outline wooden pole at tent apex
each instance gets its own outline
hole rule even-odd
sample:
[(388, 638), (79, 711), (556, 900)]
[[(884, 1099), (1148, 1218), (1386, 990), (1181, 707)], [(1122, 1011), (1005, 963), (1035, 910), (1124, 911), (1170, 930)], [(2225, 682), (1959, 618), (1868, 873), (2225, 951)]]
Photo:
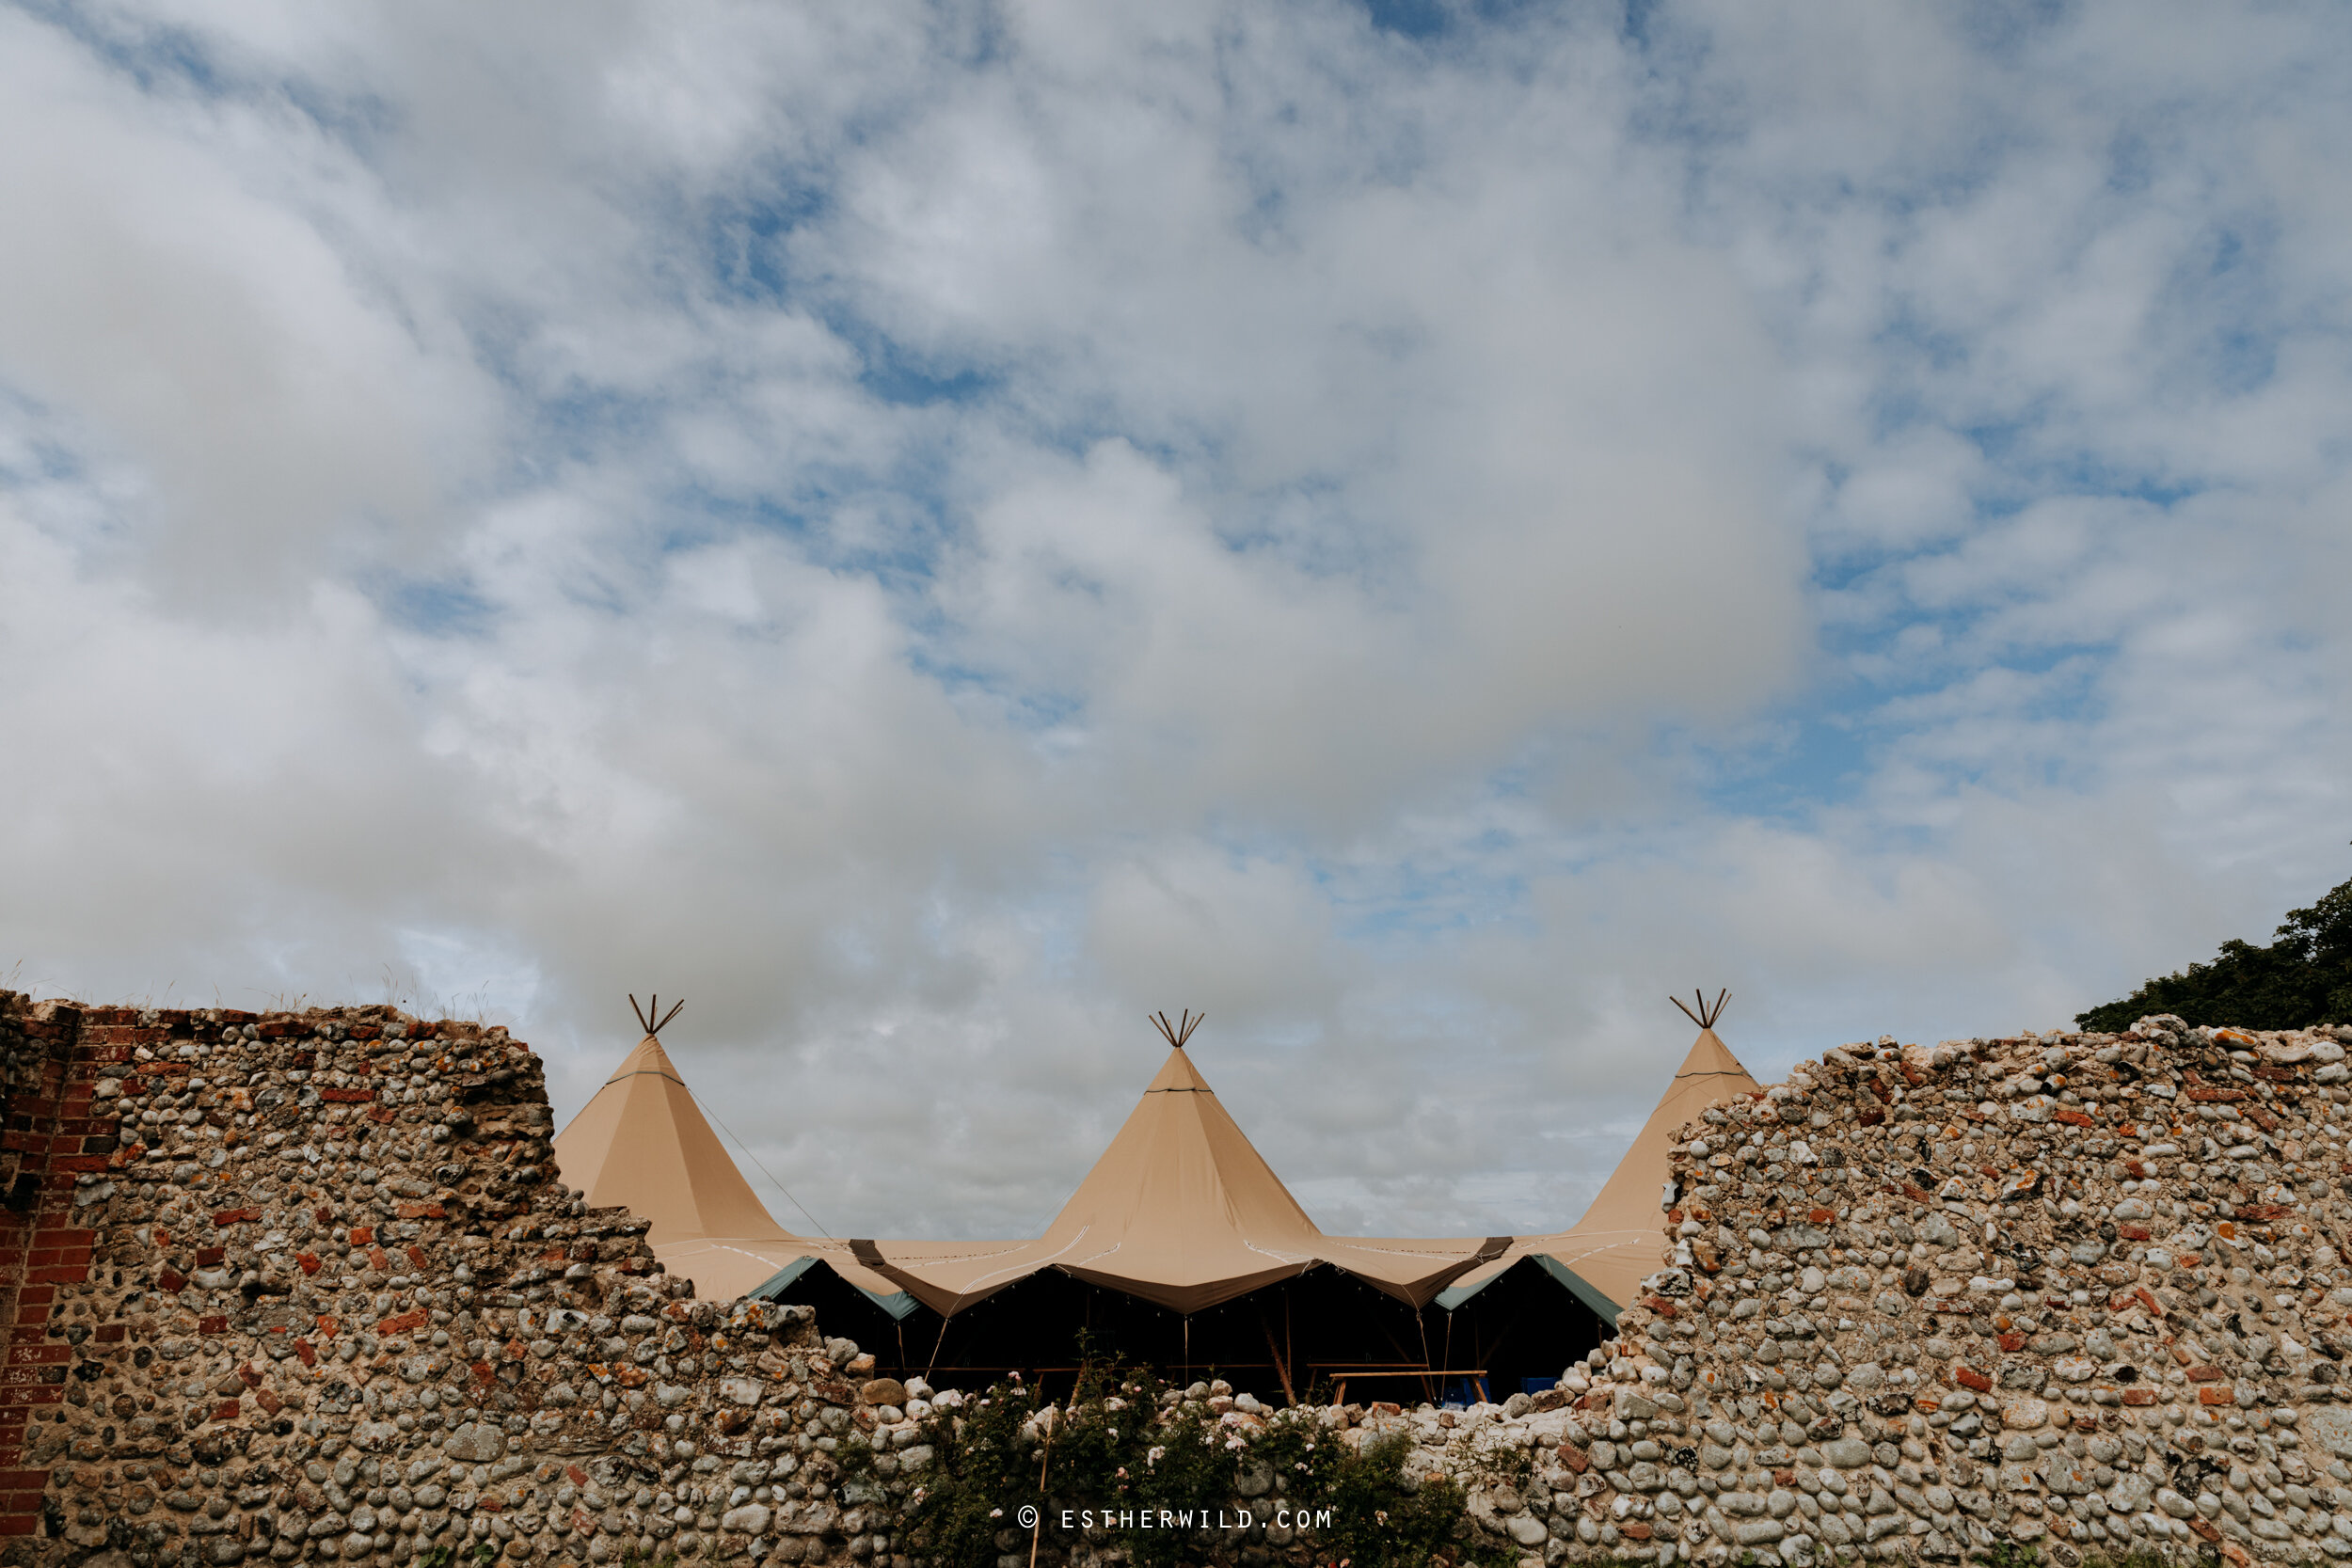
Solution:
[(682, 999), (675, 1003), (666, 1015), (660, 1014), (658, 994), (651, 995), (649, 1006), (640, 1006), (633, 993), (628, 993), (628, 1000), (646, 1036), (655, 1037), (682, 1010), (684, 1004)]
[(1196, 1017), (1185, 1008), (1179, 1022), (1171, 1023), (1166, 1017), (1164, 1010), (1146, 1017), (1173, 1048), (1182, 1050), (1191, 1036), (1205, 1020), (1205, 1012)]
[(1702, 1029), (1711, 1029), (1722, 1015), (1728, 997), (1727, 989), (1722, 990), (1711, 1005), (1706, 998), (1702, 988), (1693, 991), (1697, 1006), (1696, 1011), (1681, 1003), (1678, 997), (1670, 996), (1669, 1000), (1689, 1018)]

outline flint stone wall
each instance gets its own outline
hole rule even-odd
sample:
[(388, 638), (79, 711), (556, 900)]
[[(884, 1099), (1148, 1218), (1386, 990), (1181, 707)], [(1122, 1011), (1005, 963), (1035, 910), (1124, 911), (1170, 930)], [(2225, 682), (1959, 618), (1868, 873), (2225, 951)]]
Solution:
[[(822, 1338), (805, 1310), (702, 1302), (660, 1270), (626, 1211), (584, 1211), (555, 1178), (540, 1064), (502, 1032), (369, 1007), (294, 1014), (74, 1008), (0, 992), (0, 1561), (125, 1568), (315, 1559), (405, 1565), (440, 1548), (564, 1565), (644, 1558), (904, 1563), (897, 1509), (929, 1455), (917, 1431), (929, 1390), (875, 1380), (853, 1344)], [(1404, 1431), (1416, 1470), (1463, 1479), (1477, 1525), (1535, 1561), (1962, 1560), (2009, 1541), (2041, 1546), (2069, 1567), (2086, 1554), (2277, 1560), (2352, 1559), (2352, 1275), (2340, 1252), (2352, 1219), (2351, 1029), (2263, 1036), (2152, 1018), (2126, 1033), (1844, 1047), (1682, 1130), (1666, 1210), (1670, 1249), (1612, 1341), (1548, 1393), (1458, 1412), (1371, 1405), (1278, 1414), (1212, 1385), (1197, 1388), (1242, 1444), (1272, 1420), (1313, 1419), (1346, 1443)]]
[[(437, 1553), (572, 1564), (663, 1558), (901, 1563), (888, 1526), (901, 1464), (920, 1465), (902, 1386), (870, 1381), (871, 1358), (818, 1334), (808, 1309), (693, 1301), (690, 1282), (665, 1276), (627, 1210), (586, 1210), (555, 1178), (541, 1064), (505, 1032), (374, 1007), (294, 1013), (86, 1008), (0, 992), (0, 1189), (9, 1199), (0, 1217), (0, 1561), (124, 1568), (314, 1560), (405, 1565)], [(835, 1461), (845, 1440), (882, 1450), (854, 1475)]]
[(1549, 1394), (1461, 1416), (1409, 1415), (1432, 1467), (1486, 1446), (1525, 1446), (1533, 1463), (1526, 1492), (1486, 1497), (1480, 1510), (1534, 1558), (1811, 1562), (1835, 1559), (1963, 1560), (2009, 1541), (2042, 1547), (2061, 1562), (2142, 1552), (2234, 1561), (2352, 1560), (2352, 1274), (2343, 1256), (2352, 1213), (2345, 1028), (2275, 1035), (2197, 1028), (2157, 1016), (2126, 1033), (1846, 1046), (1682, 1130), (1666, 1215), (1673, 1247), (1613, 1340)]

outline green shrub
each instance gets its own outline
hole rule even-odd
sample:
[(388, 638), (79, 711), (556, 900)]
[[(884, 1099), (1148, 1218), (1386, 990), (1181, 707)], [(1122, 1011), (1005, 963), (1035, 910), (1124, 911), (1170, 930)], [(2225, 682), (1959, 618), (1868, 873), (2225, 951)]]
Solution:
[[(1016, 1383), (999, 1383), (954, 1411), (933, 1411), (919, 1438), (935, 1451), (907, 1499), (906, 1540), (917, 1560), (942, 1568), (991, 1568), (1004, 1555), (1028, 1556), (1032, 1529), (1020, 1522), (1024, 1507), (1039, 1509), (1043, 1561), (1061, 1560), (1076, 1544), (1089, 1509), (1105, 1545), (1122, 1549), (1135, 1568), (1235, 1563), (1244, 1545), (1272, 1545), (1263, 1527), (1279, 1510), (1329, 1520), (1276, 1551), (1278, 1560), (1381, 1568), (1509, 1563), (1513, 1554), (1472, 1532), (1462, 1487), (1442, 1479), (1417, 1481), (1404, 1471), (1410, 1442), (1401, 1433), (1354, 1447), (1325, 1429), (1308, 1407), (1270, 1414), (1263, 1431), (1249, 1438), (1148, 1370), (1111, 1365), (1088, 1369), (1072, 1399), (1056, 1413), (1049, 1440), (1036, 1441), (1037, 1396)], [(1193, 1521), (1173, 1528), (1140, 1524), (1164, 1510)], [(1525, 1455), (1516, 1449), (1493, 1467), (1525, 1469)], [(1241, 1498), (1245, 1467), (1261, 1494)], [(1235, 1529), (1238, 1509), (1253, 1515), (1253, 1528)]]
[(1436, 1478), (1415, 1484), (1402, 1471), (1410, 1442), (1403, 1433), (1392, 1433), (1353, 1449), (1335, 1441), (1317, 1447), (1326, 1463), (1311, 1467), (1313, 1484), (1296, 1490), (1310, 1496), (1310, 1506), (1332, 1509), (1333, 1525), (1316, 1535), (1317, 1561), (1349, 1561), (1359, 1568), (1406, 1568), (1442, 1560), (1508, 1563), (1515, 1556), (1498, 1545), (1470, 1545), (1464, 1491), (1454, 1482)]

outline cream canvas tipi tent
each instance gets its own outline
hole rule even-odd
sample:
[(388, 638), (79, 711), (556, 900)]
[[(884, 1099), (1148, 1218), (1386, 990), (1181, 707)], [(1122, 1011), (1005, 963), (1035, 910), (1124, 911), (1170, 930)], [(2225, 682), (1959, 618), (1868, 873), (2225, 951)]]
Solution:
[(1228, 1113), (1184, 1048), (1200, 1020), (1188, 1014), (1179, 1022), (1155, 1018), (1170, 1052), (1129, 1117), (1039, 1240), (1000, 1243), (872, 1243), (865, 1261), (946, 1318), (1048, 1268), (1132, 1295), (1182, 1314), (1193, 1314), (1323, 1264), (1341, 1269), (1409, 1306), (1419, 1308), (1467, 1268), (1502, 1253), (1509, 1238), (1375, 1239), (1330, 1237), (1321, 1232)]
[(668, 1272), (691, 1278), (705, 1299), (736, 1298), (804, 1259), (822, 1253), (837, 1273), (900, 1317), (913, 1307), (891, 1284), (861, 1267), (844, 1243), (795, 1236), (774, 1221), (724, 1149), (658, 1037), (684, 1004), (660, 1016), (655, 1006), (637, 1011), (644, 1037), (555, 1140), (556, 1162), (564, 1181), (582, 1192), (592, 1207), (625, 1206), (650, 1223), (647, 1243)]
[[(1536, 1237), (1369, 1238), (1324, 1234), (1228, 1113), (1184, 1047), (1197, 1019), (1159, 1020), (1168, 1053), (1124, 1123), (1041, 1237), (1009, 1241), (839, 1240), (793, 1234), (775, 1222), (744, 1180), (658, 1037), (672, 1015), (640, 1014), (645, 1037), (556, 1141), (562, 1175), (597, 1206), (625, 1205), (650, 1222), (648, 1242), (668, 1271), (692, 1278), (701, 1297), (821, 1301), (846, 1285), (898, 1321), (924, 1306), (944, 1323), (1029, 1278), (1055, 1275), (1132, 1297), (1186, 1319), (1304, 1276), (1353, 1279), (1400, 1304), (1405, 1334), (1424, 1306), (1457, 1308), (1524, 1259), (1611, 1321), (1661, 1262), (1666, 1244), (1661, 1201), (1674, 1131), (1716, 1101), (1757, 1086), (1713, 1030), (1724, 998), (1693, 1013), (1701, 1031), (1660, 1102), (1591, 1207), (1573, 1228)], [(1035, 1309), (1017, 1306), (974, 1332), (987, 1339)], [(1400, 1343), (1398, 1364), (1415, 1359)]]
[(1701, 1031), (1652, 1113), (1586, 1212), (1571, 1229), (1550, 1235), (1518, 1238), (1498, 1258), (1467, 1274), (1438, 1297), (1438, 1305), (1452, 1310), (1524, 1259), (1533, 1259), (1608, 1322), (1634, 1298), (1642, 1279), (1662, 1268), (1666, 1246), (1662, 1196), (1670, 1172), (1669, 1153), (1676, 1131), (1715, 1102), (1760, 1088), (1714, 1031), (1728, 995), (1724, 991), (1711, 1005), (1701, 995), (1696, 1012), (1675, 1000)]

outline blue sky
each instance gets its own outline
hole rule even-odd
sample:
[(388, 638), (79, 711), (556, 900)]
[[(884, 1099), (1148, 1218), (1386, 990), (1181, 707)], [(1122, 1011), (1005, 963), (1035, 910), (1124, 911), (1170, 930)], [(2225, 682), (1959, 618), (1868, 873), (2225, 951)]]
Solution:
[(1136, 17), (1058, 5), (509, 8), (117, 5), (0, 8), (0, 202), (25, 218), (0, 250), (0, 964), (41, 993), (196, 1003), (405, 997), (500, 1017), (546, 1052), (566, 1114), (628, 1045), (625, 990), (688, 995), (673, 1050), (771, 1169), (838, 1234), (1034, 1232), (1154, 1066), (1146, 1009), (1206, 1007), (1200, 1064), (1326, 1227), (1494, 1233), (1572, 1219), (1688, 1042), (1666, 991), (1729, 986), (1728, 1037), (1767, 1076), (1838, 1042), (2042, 1028), (2276, 919), (2352, 872), (2346, 584), (2352, 226), (2344, 28), (2326, 7), (1170, 5)]

